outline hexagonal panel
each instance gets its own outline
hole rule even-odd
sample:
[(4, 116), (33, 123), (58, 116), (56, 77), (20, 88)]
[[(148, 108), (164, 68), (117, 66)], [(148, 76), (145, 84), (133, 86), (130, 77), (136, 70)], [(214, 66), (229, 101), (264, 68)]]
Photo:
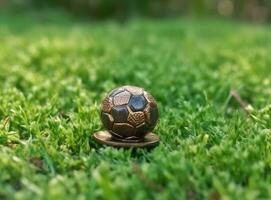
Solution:
[(110, 112), (112, 107), (113, 107), (112, 99), (108, 97), (106, 97), (102, 102), (101, 108), (103, 112), (108, 112), (109, 113)]
[(117, 88), (113, 90), (110, 92), (109, 91), (109, 95), (107, 96), (112, 97), (118, 94), (119, 93), (124, 91), (124, 88), (120, 87), (118, 88)]
[(113, 118), (110, 114), (102, 112), (101, 115), (101, 120), (103, 124), (106, 129), (111, 129), (113, 122)]
[(132, 94), (135, 95), (139, 95), (143, 94), (143, 89), (138, 87), (132, 86), (124, 86), (123, 88), (128, 91)]
[(133, 136), (135, 129), (134, 127), (129, 124), (125, 123), (114, 123), (113, 127), (112, 131), (113, 129), (113, 132), (117, 133), (116, 134), (121, 136), (124, 137), (124, 138)]
[(111, 112), (114, 119), (114, 122), (126, 122), (128, 117), (128, 111), (126, 106), (115, 106), (117, 107), (113, 107)]
[(147, 101), (143, 95), (135, 95), (137, 96), (132, 96), (130, 99), (129, 103), (129, 107), (130, 107), (132, 111), (136, 112), (137, 111), (143, 111), (146, 106), (147, 102)]
[(145, 121), (145, 116), (143, 112), (130, 112), (128, 118), (128, 122), (135, 127), (141, 124)]
[(118, 106), (127, 104), (129, 102), (131, 95), (129, 92), (125, 91), (119, 93), (113, 97), (113, 102), (115, 106)]

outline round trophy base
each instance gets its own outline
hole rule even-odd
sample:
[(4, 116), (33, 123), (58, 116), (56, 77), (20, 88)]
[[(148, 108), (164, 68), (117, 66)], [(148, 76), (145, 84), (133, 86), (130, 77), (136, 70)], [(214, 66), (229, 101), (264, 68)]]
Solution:
[(122, 141), (118, 139), (116, 139), (107, 131), (101, 131), (94, 133), (93, 137), (95, 141), (96, 141), (99, 143), (115, 147), (119, 147), (134, 148), (138, 147), (141, 148), (148, 147), (152, 147), (157, 146), (160, 140), (159, 136), (151, 132), (146, 135), (142, 140), (136, 142), (131, 140), (132, 141), (125, 140), (127, 141)]

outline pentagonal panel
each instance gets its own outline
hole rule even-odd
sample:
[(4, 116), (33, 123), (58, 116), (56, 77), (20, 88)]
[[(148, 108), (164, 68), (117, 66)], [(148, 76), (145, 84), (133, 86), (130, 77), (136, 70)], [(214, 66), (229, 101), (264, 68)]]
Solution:
[(118, 106), (127, 104), (129, 102), (131, 95), (129, 92), (125, 91), (119, 93), (113, 97), (113, 102), (115, 106)]
[(159, 115), (157, 106), (153, 107), (152, 107), (149, 105), (148, 105), (145, 110), (145, 114), (146, 120), (151, 127), (154, 126), (155, 126), (156, 123), (158, 119)]
[(126, 106), (116, 106), (118, 107), (113, 107), (112, 111), (111, 112), (114, 119), (114, 122), (126, 122), (128, 117), (128, 111)]
[(113, 122), (113, 118), (110, 114), (102, 112), (101, 115), (101, 120), (103, 124), (106, 129), (111, 129)]
[(153, 96), (146, 92), (144, 92), (144, 96), (150, 105), (152, 107), (157, 106), (156, 102)]
[(114, 129), (112, 129), (115, 134), (116, 132), (116, 134), (121, 136), (124, 137), (124, 138), (133, 136), (135, 129), (134, 127), (129, 124), (125, 123), (114, 123), (113, 128)]
[(141, 124), (145, 121), (145, 117), (143, 112), (130, 112), (128, 118), (128, 122), (135, 127)]
[(138, 87), (132, 86), (124, 86), (123, 88), (130, 92), (131, 94), (135, 95), (139, 95), (143, 94), (143, 89)]
[(121, 88), (117, 88), (111, 91), (108, 96), (111, 97), (112, 97), (118, 94), (119, 93), (124, 91), (124, 88), (120, 87)]
[(138, 95), (136, 96), (132, 96), (130, 99), (129, 103), (129, 107), (130, 107), (132, 111), (136, 112), (137, 111), (143, 111), (143, 110), (145, 107), (147, 103), (147, 102), (144, 96), (142, 95)]
[(102, 102), (102, 106), (101, 104), (102, 110), (104, 112), (108, 112), (109, 113), (110, 112), (112, 107), (113, 107), (112, 99), (110, 97), (106, 97)]

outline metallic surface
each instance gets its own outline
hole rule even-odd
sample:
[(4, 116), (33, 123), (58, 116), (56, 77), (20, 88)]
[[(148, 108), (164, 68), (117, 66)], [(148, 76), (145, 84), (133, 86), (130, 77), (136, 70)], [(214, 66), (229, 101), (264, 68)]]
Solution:
[(147, 123), (153, 126), (155, 126), (158, 118), (159, 116), (157, 115), (159, 115), (157, 107), (153, 107), (149, 105), (148, 105), (146, 109), (145, 116), (146, 114), (146, 119)]
[(112, 116), (107, 113), (102, 112), (101, 115), (101, 120), (106, 129), (111, 129), (113, 124), (114, 119), (113, 118)]
[(143, 111), (147, 104), (148, 103), (143, 95), (133, 95), (130, 99), (128, 106), (129, 104), (129, 106), (132, 110), (133, 111)]
[(107, 131), (102, 131), (94, 133), (93, 137), (94, 139), (95, 140), (100, 143), (103, 144), (116, 147), (128, 147), (126, 148), (133, 147), (153, 147), (159, 144), (159, 137), (153, 133), (148, 133), (141, 141), (135, 142), (126, 142), (120, 141), (116, 139)]
[(112, 130), (115, 134), (116, 132), (118, 136), (119, 134), (122, 138), (126, 138), (131, 137), (134, 135), (134, 131), (135, 131), (133, 126), (127, 123), (114, 123)]
[(145, 117), (144, 112), (130, 112), (127, 121), (128, 119), (128, 121), (132, 126), (136, 127), (145, 122)]
[(102, 103), (101, 107), (103, 112), (105, 112), (109, 113), (110, 112), (112, 107), (113, 107), (112, 99), (108, 97), (106, 97), (102, 102)]
[(144, 96), (147, 100), (150, 106), (152, 107), (156, 107), (157, 105), (155, 100), (154, 97), (145, 91), (144, 92)]
[(157, 104), (154, 98), (147, 92), (143, 89), (138, 87), (132, 86), (124, 86), (115, 89), (110, 92), (109, 93), (102, 102), (101, 107), (101, 120), (108, 134), (111, 134), (115, 141), (127, 143), (132, 143), (141, 142), (145, 140), (145, 136), (149, 135), (149, 132), (153, 130), (158, 120), (159, 116)]
[(117, 106), (127, 104), (129, 102), (131, 95), (129, 92), (125, 91), (123, 92), (121, 92), (114, 96), (114, 101), (113, 99), (114, 106)]
[(143, 90), (143, 89), (138, 87), (132, 86), (122, 86), (124, 87), (121, 87), (129, 92), (133, 95), (142, 95), (144, 91)]
[(114, 124), (115, 122), (117, 123), (121, 122), (125, 123), (127, 120), (129, 113), (129, 112), (126, 106), (116, 106), (118, 107), (114, 107), (113, 106), (112, 111), (111, 113), (114, 119)]

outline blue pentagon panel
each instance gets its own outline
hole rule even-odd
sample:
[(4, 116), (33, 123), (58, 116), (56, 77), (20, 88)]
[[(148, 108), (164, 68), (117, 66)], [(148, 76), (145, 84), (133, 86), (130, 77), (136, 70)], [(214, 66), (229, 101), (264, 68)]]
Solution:
[(129, 115), (128, 110), (126, 106), (116, 106), (115, 108), (114, 106), (111, 112), (112, 112), (113, 119), (114, 117), (114, 122), (119, 122), (117, 123), (125, 122), (127, 121), (128, 115), (128, 113)]
[(113, 122), (113, 118), (110, 114), (102, 112), (101, 115), (101, 120), (103, 124), (106, 129), (110, 129), (112, 126)]
[(118, 94), (123, 91), (125, 90), (122, 88), (117, 88), (113, 90), (109, 93), (109, 95), (107, 96), (112, 97)]
[(129, 105), (132, 111), (144, 111), (142, 110), (146, 107), (147, 101), (143, 95), (136, 95), (138, 96), (133, 96), (130, 98)]

